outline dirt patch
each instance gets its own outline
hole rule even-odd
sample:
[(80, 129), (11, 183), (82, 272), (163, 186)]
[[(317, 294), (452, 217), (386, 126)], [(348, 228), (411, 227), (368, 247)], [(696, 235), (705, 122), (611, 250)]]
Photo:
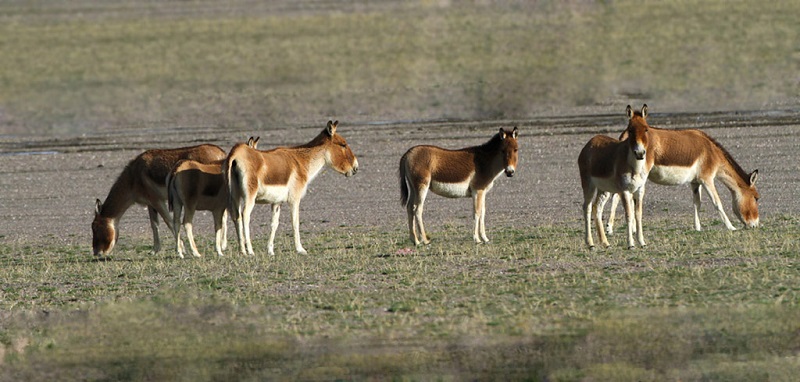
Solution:
[[(614, 136), (625, 127), (625, 115), (621, 112), (613, 115), (587, 115), (516, 121), (482, 121), (391, 123), (368, 125), (349, 125), (343, 120), (340, 129), (359, 158), (359, 175), (347, 179), (330, 170), (323, 172), (312, 184), (301, 206), (302, 230), (309, 232), (324, 230), (356, 231), (374, 227), (398, 231), (398, 240), (405, 240), (405, 213), (399, 202), (397, 167), (400, 156), (411, 146), (424, 143), (456, 148), (482, 144), (501, 127), (520, 126), (520, 164), (514, 178), (500, 177), (488, 196), (487, 226), (489, 231), (507, 228), (524, 229), (548, 224), (581, 226), (581, 193), (576, 162), (579, 151), (591, 136), (604, 133)], [(321, 125), (302, 128), (278, 128), (262, 131), (216, 127), (170, 128), (153, 130), (135, 129), (86, 136), (37, 139), (29, 137), (1, 137), (0, 143), (2, 163), (0, 184), (0, 240), (17, 242), (78, 245), (90, 250), (90, 228), (95, 198), (104, 199), (113, 182), (127, 162), (145, 149), (172, 147), (208, 142), (228, 148), (252, 135), (261, 136), (261, 148), (304, 143), (314, 137)], [(650, 114), (651, 125), (667, 128), (701, 128), (725, 146), (746, 171), (759, 170), (760, 207), (762, 225), (781, 215), (797, 215), (800, 209), (796, 194), (800, 186), (800, 163), (796, 160), (800, 141), (800, 113), (780, 112), (737, 112), (710, 114)], [(692, 203), (690, 188), (650, 185), (645, 202), (645, 217), (668, 217), (690, 230), (692, 225)], [(432, 195), (426, 204), (426, 223), (433, 236), (443, 224), (462, 225), (467, 239), (472, 225), (471, 203), (464, 199), (448, 199)], [(135, 207), (126, 213), (121, 222), (121, 241), (146, 245), (152, 242), (145, 208)], [(269, 207), (258, 206), (253, 216), (253, 235), (264, 235), (269, 221)], [(195, 219), (198, 235), (211, 235), (211, 215), (204, 212)], [(708, 229), (723, 229), (709, 224), (718, 217), (706, 197), (701, 219)], [(290, 235), (289, 213), (281, 215), (280, 235)], [(730, 195), (722, 191), (722, 197), (731, 218)], [(162, 223), (162, 235), (169, 240), (169, 234)]]

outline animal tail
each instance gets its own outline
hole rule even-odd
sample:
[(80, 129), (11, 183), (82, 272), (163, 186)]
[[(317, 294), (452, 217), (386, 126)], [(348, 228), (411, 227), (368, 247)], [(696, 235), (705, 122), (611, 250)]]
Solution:
[(407, 206), (409, 198), (409, 193), (408, 184), (406, 179), (407, 173), (406, 167), (407, 157), (407, 153), (401, 157), (399, 168), (399, 178), (401, 198), (401, 206)]
[(238, 198), (240, 198), (240, 191), (242, 179), (241, 172), (235, 153), (236, 153), (235, 146), (226, 160), (223, 169), (226, 185), (228, 189), (228, 206), (231, 217), (235, 219), (238, 215)]
[(168, 209), (171, 213), (174, 209), (174, 199), (176, 195), (177, 191), (175, 188), (175, 180), (174, 182), (175, 177), (173, 172), (169, 172), (166, 178), (167, 194)]

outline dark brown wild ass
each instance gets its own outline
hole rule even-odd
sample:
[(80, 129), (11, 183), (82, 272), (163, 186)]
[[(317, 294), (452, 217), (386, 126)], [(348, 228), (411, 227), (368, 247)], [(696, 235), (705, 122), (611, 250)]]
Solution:
[[(222, 171), (224, 159), (207, 164), (187, 159), (178, 162), (167, 177), (168, 204), (173, 216), (173, 232), (176, 242), (176, 250), (180, 258), (184, 258), (181, 237), (181, 223), (185, 229), (193, 256), (201, 257), (195, 242), (193, 232), (193, 217), (197, 210), (211, 211), (213, 216), (215, 231), (215, 249), (218, 256), (223, 256), (227, 245), (227, 226), (225, 222), (228, 214), (229, 198), (228, 189)], [(256, 149), (259, 138), (250, 137), (246, 145)]]
[(509, 178), (515, 174), (518, 158), (518, 128), (509, 131), (502, 128), (487, 142), (482, 145), (455, 150), (451, 150), (429, 145), (421, 145), (410, 148), (401, 158), (399, 166), (399, 176), (401, 195), (401, 205), (406, 206), (410, 239), (415, 245), (426, 244), (430, 242), (425, 230), (422, 215), (428, 190), (442, 196), (451, 198), (472, 197), (473, 201), (474, 221), (473, 239), (477, 243), (489, 242), (485, 231), (486, 195), (493, 186), (494, 180), (504, 172)]
[(95, 216), (92, 225), (93, 238), (92, 243), (94, 256), (104, 256), (110, 254), (118, 239), (118, 223), (123, 214), (135, 203), (147, 206), (154, 240), (153, 253), (158, 252), (161, 246), (158, 231), (158, 216), (160, 215), (170, 229), (172, 229), (172, 220), (168, 211), (167, 203), (166, 176), (179, 160), (190, 159), (207, 163), (226, 158), (224, 150), (213, 144), (173, 149), (156, 149), (146, 151), (129, 162), (112, 186), (104, 202), (96, 200)]

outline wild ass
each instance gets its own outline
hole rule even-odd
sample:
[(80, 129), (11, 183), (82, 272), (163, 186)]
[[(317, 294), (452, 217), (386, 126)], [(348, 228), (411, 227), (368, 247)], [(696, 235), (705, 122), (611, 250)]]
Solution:
[(411, 241), (416, 245), (431, 243), (424, 228), (422, 216), (428, 189), (441, 196), (452, 198), (473, 197), (474, 223), (473, 239), (477, 243), (489, 242), (485, 231), (486, 195), (493, 186), (495, 179), (504, 173), (509, 177), (514, 176), (518, 160), (518, 128), (509, 131), (502, 128), (487, 142), (482, 145), (455, 150), (451, 150), (429, 145), (421, 145), (410, 148), (401, 158), (399, 166), (399, 176), (401, 196), (401, 203), (407, 210), (408, 225)]
[[(645, 104), (640, 111), (634, 111), (628, 104), (626, 111), (629, 121), (626, 131), (628, 138), (622, 141), (603, 135), (594, 136), (584, 147), (580, 153), (578, 163), (584, 198), (583, 208), (585, 224), (585, 242), (593, 250), (594, 244), (591, 229), (593, 199), (595, 210), (595, 223), (601, 243), (605, 246), (609, 246), (602, 224), (601, 212), (598, 207), (607, 197), (607, 193), (622, 193), (628, 228), (628, 248), (635, 248), (633, 236), (635, 223), (638, 241), (641, 246), (645, 245), (642, 227), (642, 202), (648, 175), (653, 165), (653, 159), (649, 128), (646, 121), (647, 109)], [(636, 197), (636, 210), (634, 223), (633, 198)]]
[[(192, 160), (182, 160), (178, 162), (167, 177), (168, 205), (173, 217), (173, 232), (176, 242), (176, 250), (180, 258), (184, 258), (181, 237), (181, 218), (188, 238), (193, 257), (201, 257), (196, 245), (193, 234), (193, 218), (196, 211), (201, 210), (211, 211), (214, 220), (215, 236), (215, 248), (218, 256), (224, 256), (223, 252), (227, 246), (227, 227), (225, 223), (229, 204), (229, 192), (222, 171), (224, 159), (207, 164)], [(257, 148), (259, 138), (250, 137), (247, 143), (248, 147)]]
[[(694, 202), (694, 222), (695, 230), (700, 231), (701, 227), (699, 215), (702, 188), (705, 188), (722, 221), (729, 230), (735, 230), (725, 212), (714, 183), (716, 176), (730, 190), (732, 198), (733, 211), (746, 228), (754, 228), (759, 226), (758, 200), (760, 196), (756, 188), (758, 169), (750, 173), (745, 172), (724, 147), (705, 133), (696, 129), (672, 130), (650, 127), (650, 137), (653, 147), (654, 165), (648, 177), (650, 181), (662, 185), (681, 185), (689, 183), (692, 189)], [(614, 193), (606, 230), (609, 235), (613, 232), (614, 217), (619, 199), (618, 195)], [(626, 131), (619, 136), (621, 140), (626, 138)], [(603, 204), (598, 207), (602, 215)]]
[(157, 149), (145, 151), (129, 162), (112, 186), (104, 202), (96, 200), (95, 216), (92, 225), (93, 238), (92, 243), (94, 256), (104, 256), (110, 254), (118, 239), (118, 223), (123, 214), (135, 203), (147, 206), (154, 240), (153, 253), (159, 252), (161, 246), (158, 231), (158, 216), (160, 215), (171, 231), (172, 223), (167, 206), (166, 176), (179, 160), (190, 159), (205, 163), (211, 162), (225, 158), (225, 152), (218, 146), (205, 144), (197, 146), (172, 149)]
[(327, 125), (316, 137), (306, 144), (294, 147), (281, 147), (266, 151), (260, 151), (242, 144), (234, 146), (224, 164), (224, 171), (230, 194), (230, 212), (235, 223), (241, 254), (254, 254), (250, 236), (250, 217), (255, 203), (267, 203), (272, 205), (271, 231), (268, 244), (268, 253), (274, 256), (274, 240), (279, 221), (281, 203), (288, 202), (292, 208), (292, 220), (295, 248), (298, 253), (306, 254), (299, 237), (299, 204), (310, 183), (326, 165), (348, 177), (354, 175), (358, 169), (358, 161), (344, 138), (336, 132), (339, 121), (328, 121)]

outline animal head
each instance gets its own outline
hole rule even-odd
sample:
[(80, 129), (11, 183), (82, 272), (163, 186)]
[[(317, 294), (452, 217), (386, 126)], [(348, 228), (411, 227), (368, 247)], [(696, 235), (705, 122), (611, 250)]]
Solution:
[(648, 125), (646, 120), (648, 107), (645, 103), (640, 111), (634, 111), (629, 104), (626, 109), (626, 111), (629, 121), (626, 131), (628, 138), (629, 145), (637, 160), (644, 160), (647, 154), (649, 125)]
[(510, 131), (505, 130), (507, 129), (500, 128), (499, 135), (501, 142), (501, 149), (506, 176), (511, 177), (515, 174), (515, 172), (518, 160), (518, 144), (517, 140), (518, 134), (518, 129), (516, 126)]
[(756, 188), (756, 183), (758, 176), (758, 169), (749, 174), (748, 184), (744, 187), (740, 187), (740, 194), (734, 197), (733, 206), (733, 211), (746, 228), (757, 228), (759, 225), (758, 201), (760, 196)]
[(95, 216), (91, 226), (93, 235), (92, 244), (94, 256), (106, 256), (111, 252), (115, 245), (118, 238), (115, 222), (113, 219), (102, 216), (101, 213), (103, 205), (99, 199), (96, 201)]
[(358, 170), (358, 161), (345, 139), (341, 135), (336, 133), (338, 121), (328, 121), (327, 125), (324, 132), (326, 136), (326, 160), (328, 165), (338, 172), (343, 174), (348, 177), (356, 174)]

